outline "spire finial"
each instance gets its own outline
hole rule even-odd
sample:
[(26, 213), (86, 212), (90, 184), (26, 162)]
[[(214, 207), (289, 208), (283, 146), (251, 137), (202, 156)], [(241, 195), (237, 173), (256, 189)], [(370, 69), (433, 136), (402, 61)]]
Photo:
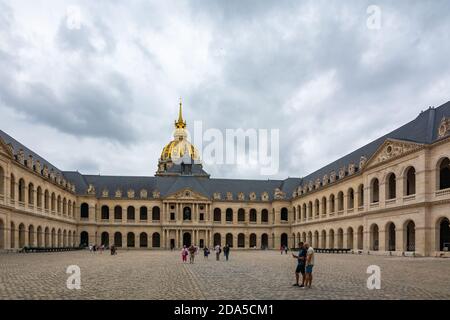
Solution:
[(182, 100), (180, 96), (179, 110), (179, 114), (178, 121), (175, 122), (175, 127), (178, 128), (184, 128), (186, 127), (186, 123), (183, 119), (182, 112)]

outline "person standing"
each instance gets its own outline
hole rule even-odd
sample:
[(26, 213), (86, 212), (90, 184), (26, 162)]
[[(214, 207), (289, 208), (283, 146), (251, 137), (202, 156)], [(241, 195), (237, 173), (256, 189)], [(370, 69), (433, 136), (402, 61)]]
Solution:
[(215, 250), (214, 248), (216, 255), (216, 261), (219, 261), (220, 259), (220, 257), (221, 249), (219, 244), (218, 243), (215, 247)]
[(209, 253), (209, 249), (210, 248), (206, 247), (203, 249), (204, 253), (204, 259), (208, 259), (209, 254), (210, 252)]
[(230, 246), (228, 244), (226, 244), (223, 249), (225, 258), (226, 258), (226, 262), (227, 261), (229, 260)]
[(190, 264), (193, 264), (194, 262), (196, 252), (196, 248), (195, 246), (191, 244), (191, 245), (188, 250), (189, 252), (190, 260)]
[(314, 254), (315, 256), (314, 249), (307, 243), (305, 243), (305, 247), (307, 250), (306, 262), (305, 271), (305, 287), (310, 288), (311, 288), (312, 280), (313, 278), (312, 273), (314, 265)]
[(187, 260), (188, 251), (186, 247), (187, 246), (183, 246), (181, 253), (182, 257), (182, 262), (186, 262)]
[[(304, 288), (305, 282), (305, 265), (306, 261), (307, 251), (304, 246), (304, 242), (300, 242), (299, 245), (299, 251), (298, 255), (292, 254), (293, 258), (295, 258), (298, 260), (297, 265), (295, 272), (296, 282), (293, 286), (299, 286), (300, 288)], [(303, 275), (302, 276), (302, 283), (303, 284), (299, 285), (299, 274)]]

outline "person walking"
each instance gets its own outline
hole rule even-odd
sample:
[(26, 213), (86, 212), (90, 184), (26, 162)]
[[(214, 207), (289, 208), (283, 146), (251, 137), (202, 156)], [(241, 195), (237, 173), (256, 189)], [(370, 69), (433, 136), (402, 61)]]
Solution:
[(191, 245), (188, 250), (189, 252), (190, 260), (190, 264), (193, 264), (194, 263), (195, 255), (197, 250), (195, 246), (191, 244)]
[(183, 246), (181, 253), (182, 257), (182, 261), (183, 263), (188, 261), (187, 260), (188, 251), (186, 247), (187, 246)]
[(210, 248), (206, 247), (203, 249), (204, 253), (204, 259), (208, 259), (209, 253), (210, 255), (209, 249)]
[[(304, 242), (300, 242), (299, 245), (299, 250), (298, 255), (292, 254), (293, 258), (296, 258), (298, 262), (297, 261), (297, 266), (295, 271), (296, 283), (292, 285), (294, 286), (299, 286), (300, 288), (304, 288), (305, 282), (305, 267), (307, 251), (304, 246)], [(299, 285), (299, 274), (303, 275), (302, 276), (302, 283), (303, 284)]]
[(215, 250), (214, 248), (216, 255), (216, 261), (219, 261), (220, 259), (220, 257), (221, 249), (219, 244), (218, 243), (215, 247)]
[(224, 255), (226, 259), (227, 262), (229, 260), (230, 246), (228, 244), (226, 244), (223, 249)]
[(308, 244), (310, 243), (305, 243), (305, 247), (307, 251), (305, 269), (305, 287), (307, 288), (311, 288), (313, 276), (312, 274), (314, 265), (314, 254), (315, 256), (314, 249)]

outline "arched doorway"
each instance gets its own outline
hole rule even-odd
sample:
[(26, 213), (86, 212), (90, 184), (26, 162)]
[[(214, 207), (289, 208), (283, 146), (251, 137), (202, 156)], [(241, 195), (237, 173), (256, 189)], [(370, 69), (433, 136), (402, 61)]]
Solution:
[(281, 234), (281, 237), (280, 246), (286, 246), (287, 248), (288, 244), (288, 235), (286, 233), (282, 233), (284, 234)]
[(101, 244), (105, 246), (106, 247), (110, 246), (109, 245), (109, 236), (108, 232), (103, 232), (101, 235)]
[(187, 246), (187, 247), (191, 245), (191, 233), (189, 232), (185, 232), (183, 235), (183, 246)]
[(406, 246), (405, 251), (415, 251), (415, 223), (411, 220), (408, 222), (407, 222), (405, 230), (406, 234)]
[(361, 226), (358, 228), (358, 232), (357, 237), (358, 237), (357, 242), (357, 247), (359, 250), (363, 250), (364, 246), (364, 231), (363, 226)]
[(353, 249), (353, 238), (354, 236), (353, 232), (353, 228), (349, 227), (347, 230), (347, 241), (346, 248), (349, 249)]
[(238, 248), (244, 248), (245, 246), (245, 235), (242, 233), (241, 232), (238, 236)]
[(379, 230), (378, 225), (374, 224), (373, 224), (370, 229), (370, 250), (377, 251), (379, 250)]
[(227, 233), (229, 234), (226, 234), (226, 243), (229, 247), (233, 247), (233, 235), (231, 233)]
[(114, 243), (115, 247), (119, 247), (118, 248), (122, 247), (122, 234), (120, 232), (116, 232), (114, 235)]
[(450, 251), (450, 226), (449, 219), (445, 218), (443, 218), (439, 224), (439, 250), (442, 251)]
[(268, 239), (268, 235), (264, 233), (263, 235), (262, 233), (261, 240), (261, 246), (263, 249), (267, 249), (268, 247), (269, 240)]
[(386, 230), (386, 238), (387, 236), (386, 243), (386, 250), (389, 251), (395, 251), (396, 249), (396, 231), (395, 224), (391, 222), (392, 223), (388, 223)]
[(250, 233), (250, 238), (249, 240), (250, 244), (250, 248), (255, 248), (257, 244), (256, 241), (257, 243), (257, 238), (256, 234), (252, 233), (251, 235)]
[(219, 233), (215, 233), (213, 237), (213, 240), (214, 246), (219, 245), (221, 245), (221, 235)]
[(147, 248), (148, 246), (148, 238), (146, 233), (144, 232), (143, 231), (140, 235), (140, 241), (139, 241), (141, 249), (142, 248)]
[(152, 247), (155, 248), (159, 248), (160, 246), (160, 234), (156, 232), (152, 235)]
[(80, 247), (87, 247), (89, 244), (89, 236), (88, 232), (84, 231), (80, 233)]

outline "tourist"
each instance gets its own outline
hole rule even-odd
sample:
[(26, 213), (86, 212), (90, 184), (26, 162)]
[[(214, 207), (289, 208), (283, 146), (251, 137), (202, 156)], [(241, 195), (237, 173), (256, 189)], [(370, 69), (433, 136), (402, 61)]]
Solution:
[(223, 249), (225, 258), (226, 258), (226, 262), (227, 261), (229, 260), (230, 246), (228, 244), (226, 244)]
[[(303, 242), (299, 242), (299, 251), (298, 255), (292, 254), (293, 258), (295, 258), (298, 260), (296, 270), (295, 269), (296, 283), (292, 286), (298, 286), (302, 288), (304, 288), (305, 282), (305, 267), (307, 252)], [(299, 285), (299, 276), (300, 272), (302, 275), (302, 283), (303, 284)]]
[(307, 251), (306, 261), (305, 268), (305, 287), (310, 288), (311, 288), (312, 281), (313, 277), (312, 274), (314, 263), (314, 249), (307, 243), (305, 243), (305, 247)]
[(190, 263), (193, 264), (194, 262), (196, 251), (197, 251), (195, 246), (191, 244), (191, 245), (188, 250), (189, 250), (190, 259)]
[(115, 245), (114, 244), (110, 246), (110, 249), (111, 255), (116, 255), (117, 253)]
[(284, 251), (284, 247), (282, 244), (280, 247), (280, 254), (282, 255)]
[(185, 245), (184, 245), (181, 252), (182, 258), (182, 262), (187, 262), (187, 259), (188, 251)]
[(215, 250), (214, 248), (216, 255), (216, 260), (219, 261), (220, 259), (220, 257), (221, 249), (219, 244), (218, 243), (215, 247)]
[(204, 259), (208, 259), (208, 257), (210, 253), (209, 249), (210, 248), (206, 247), (203, 249), (204, 253)]
[(288, 246), (286, 245), (284, 246), (285, 250), (285, 253), (287, 256), (288, 252)]

